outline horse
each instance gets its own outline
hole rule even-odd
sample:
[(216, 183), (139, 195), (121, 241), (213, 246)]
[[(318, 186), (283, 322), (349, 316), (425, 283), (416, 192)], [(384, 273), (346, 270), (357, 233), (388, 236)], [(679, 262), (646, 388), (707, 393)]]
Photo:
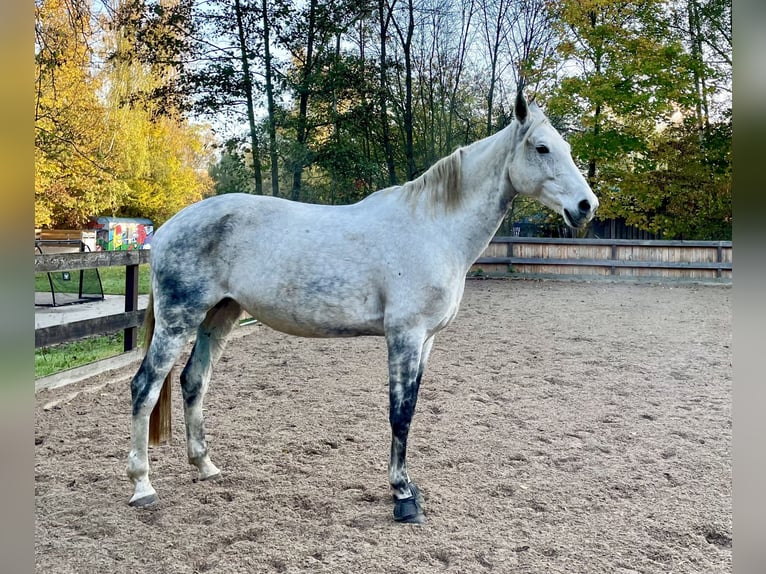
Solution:
[(407, 442), (420, 385), (437, 333), (449, 325), (457, 315), (469, 269), (491, 241), (515, 196), (532, 197), (561, 215), (569, 227), (578, 229), (592, 219), (600, 203), (573, 161), (569, 146), (534, 102), (527, 102), (521, 91), (517, 94), (511, 123), (497, 133), (450, 153), (414, 180), (374, 192), (355, 204), (332, 206), (301, 203), (275, 197), (233, 193), (210, 197), (182, 209), (155, 231), (152, 248), (150, 304), (147, 310), (147, 351), (131, 383), (132, 413), (127, 473), (135, 486), (129, 505), (140, 507), (154, 505), (159, 498), (149, 479), (148, 445), (162, 443), (169, 435), (169, 380), (174, 363), (197, 331), (192, 350), (180, 376), (189, 463), (197, 467), (199, 481), (217, 478), (221, 471), (211, 462), (204, 432), (203, 403), (215, 363), (222, 354), (227, 336), (244, 310), (265, 325), (282, 332), (303, 337), (383, 336), (387, 346), (391, 440), (388, 475), (397, 523), (424, 523), (423, 496), (408, 474), (406, 462)]

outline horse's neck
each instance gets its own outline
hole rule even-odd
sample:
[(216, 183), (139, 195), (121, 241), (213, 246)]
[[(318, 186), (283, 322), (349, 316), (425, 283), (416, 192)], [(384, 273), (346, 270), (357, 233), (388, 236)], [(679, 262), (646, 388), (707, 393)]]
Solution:
[(510, 147), (512, 125), (499, 132), (464, 149), (462, 161), (462, 177), (463, 195), (460, 207), (448, 215), (446, 222), (454, 239), (454, 245), (465, 261), (466, 270), (483, 252), (501, 224), (515, 193), (505, 172), (506, 161), (512, 151)]

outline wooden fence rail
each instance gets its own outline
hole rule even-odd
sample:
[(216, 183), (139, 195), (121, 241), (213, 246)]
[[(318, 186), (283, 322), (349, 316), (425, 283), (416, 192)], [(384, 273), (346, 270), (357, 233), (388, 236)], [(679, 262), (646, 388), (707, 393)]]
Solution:
[(480, 270), (493, 274), (507, 273), (601, 275), (641, 277), (658, 277), (682, 279), (732, 278), (732, 241), (686, 241), (550, 238), (496, 237), (472, 267), (474, 274)]
[[(587, 275), (620, 275), (677, 278), (732, 278), (732, 241), (688, 241), (496, 237), (472, 267), (472, 271), (499, 274), (516, 273)], [(144, 319), (145, 310), (138, 310), (138, 265), (150, 261), (150, 250), (112, 251), (35, 255), (35, 273), (119, 266), (126, 266), (125, 308), (123, 313), (42, 328), (35, 330), (35, 348), (44, 347), (81, 338), (125, 330), (124, 351), (130, 351), (137, 346), (137, 329)]]
[(120, 266), (126, 266), (125, 283), (125, 303), (124, 312), (95, 318), (41, 328), (35, 330), (35, 349), (96, 335), (100, 335), (124, 330), (124, 351), (128, 352), (137, 347), (138, 326), (143, 322), (145, 310), (138, 310), (138, 292), (139, 264), (150, 262), (150, 250), (139, 250), (135, 251), (116, 251), (46, 254), (35, 256), (35, 272), (39, 273)]

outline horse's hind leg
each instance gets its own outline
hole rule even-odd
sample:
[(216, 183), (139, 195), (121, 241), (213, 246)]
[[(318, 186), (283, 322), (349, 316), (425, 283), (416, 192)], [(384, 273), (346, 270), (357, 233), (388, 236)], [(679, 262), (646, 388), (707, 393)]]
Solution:
[(166, 330), (159, 328), (154, 331), (151, 342), (139, 369), (131, 382), (132, 408), (131, 435), (131, 448), (128, 458), (127, 473), (133, 482), (135, 489), (129, 504), (133, 506), (149, 506), (157, 501), (156, 492), (149, 481), (148, 446), (150, 415), (159, 397), (163, 382), (180, 354), (187, 338), (187, 334), (179, 332), (170, 335)]
[(220, 475), (220, 471), (210, 460), (205, 438), (203, 412), (203, 402), (214, 366), (224, 350), (226, 340), (241, 312), (240, 304), (231, 299), (224, 299), (211, 309), (198, 329), (197, 338), (189, 359), (181, 375), (181, 385), (184, 402), (184, 412), (186, 427), (188, 461), (199, 469), (199, 480), (211, 479)]

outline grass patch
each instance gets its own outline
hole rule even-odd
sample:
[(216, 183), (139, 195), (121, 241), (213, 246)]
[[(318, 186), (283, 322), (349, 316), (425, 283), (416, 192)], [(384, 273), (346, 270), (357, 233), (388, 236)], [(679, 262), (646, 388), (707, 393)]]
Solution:
[[(114, 294), (119, 295), (125, 293), (125, 267), (108, 267), (100, 269), (102, 285), (105, 294)], [(139, 294), (148, 294), (150, 287), (150, 267), (148, 263), (139, 265)]]
[[(35, 350), (35, 378), (39, 378), (96, 361), (121, 354), (123, 350), (124, 335), (121, 331), (117, 333), (74, 341)], [(143, 341), (144, 329), (139, 327), (138, 342)]]
[[(106, 267), (98, 269), (104, 294), (107, 295), (123, 295), (125, 292), (125, 277), (126, 269), (123, 265), (116, 267)], [(147, 263), (139, 265), (139, 294), (148, 294), (150, 285), (150, 264)], [(77, 293), (79, 286), (79, 271), (75, 270), (70, 272), (71, 280), (65, 282), (59, 281), (56, 282), (57, 288), (65, 292), (70, 292)], [(48, 277), (48, 273), (37, 273), (35, 276), (35, 290), (38, 292), (50, 292), (50, 283)], [(55, 272), (54, 275), (61, 275), (63, 272)]]

